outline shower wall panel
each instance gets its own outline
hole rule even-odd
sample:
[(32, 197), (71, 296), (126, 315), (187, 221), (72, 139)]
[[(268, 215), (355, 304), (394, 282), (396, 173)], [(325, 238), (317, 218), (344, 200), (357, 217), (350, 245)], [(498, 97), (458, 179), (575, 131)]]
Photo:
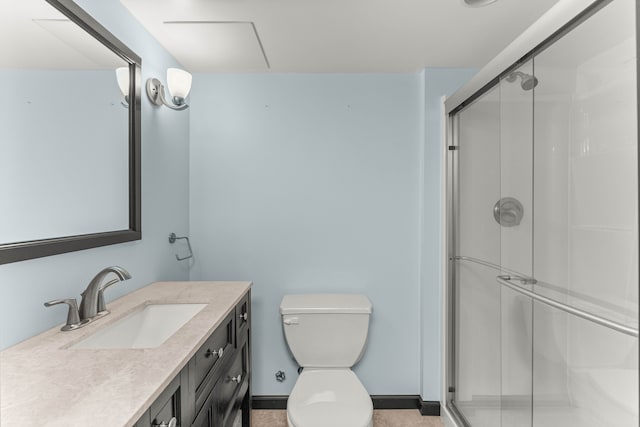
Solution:
[[(637, 328), (638, 311), (638, 181), (635, 5), (633, 0), (617, 0), (608, 5), (571, 32), (535, 57), (535, 73), (540, 83), (535, 90), (534, 127), (535, 164), (534, 181), (535, 194), (534, 277), (540, 281), (541, 291), (572, 305)], [(561, 413), (565, 426), (638, 425), (638, 415), (625, 404), (631, 397), (638, 401), (637, 340), (537, 303), (534, 312), (535, 323), (534, 395), (534, 425), (546, 426)]]

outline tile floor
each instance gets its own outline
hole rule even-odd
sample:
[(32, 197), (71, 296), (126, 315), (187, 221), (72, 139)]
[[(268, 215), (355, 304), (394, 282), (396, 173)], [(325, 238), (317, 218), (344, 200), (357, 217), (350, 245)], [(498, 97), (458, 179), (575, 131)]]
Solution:
[[(440, 417), (422, 416), (418, 410), (374, 410), (374, 427), (444, 427), (444, 424)], [(285, 410), (252, 410), (252, 427), (287, 427)]]

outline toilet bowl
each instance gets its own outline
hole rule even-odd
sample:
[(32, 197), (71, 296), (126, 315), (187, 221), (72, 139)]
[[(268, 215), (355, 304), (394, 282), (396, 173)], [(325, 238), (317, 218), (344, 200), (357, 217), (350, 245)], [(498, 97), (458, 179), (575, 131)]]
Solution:
[(298, 364), (304, 368), (294, 386), (287, 402), (287, 420), (289, 427), (373, 427), (373, 406), (370, 396), (351, 368), (363, 355), (367, 339), (369, 320), (372, 309), (371, 303), (366, 296), (351, 294), (306, 294), (304, 295), (288, 295), (283, 298), (280, 308), (286, 341)]
[(289, 398), (287, 406), (287, 420), (290, 427), (373, 427), (372, 419), (373, 409), (371, 398), (355, 374), (349, 369), (319, 369), (305, 368), (299, 377)]

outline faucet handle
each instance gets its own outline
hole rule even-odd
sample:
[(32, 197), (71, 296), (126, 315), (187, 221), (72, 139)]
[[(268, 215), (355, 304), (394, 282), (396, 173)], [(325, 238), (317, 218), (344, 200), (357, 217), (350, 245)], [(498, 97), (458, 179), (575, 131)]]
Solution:
[(61, 331), (66, 331), (76, 329), (80, 326), (80, 321), (78, 309), (77, 302), (75, 298), (69, 298), (65, 299), (58, 299), (49, 301), (44, 303), (44, 307), (50, 307), (54, 305), (61, 304), (68, 304), (69, 308), (67, 316), (67, 320), (65, 325), (61, 327)]

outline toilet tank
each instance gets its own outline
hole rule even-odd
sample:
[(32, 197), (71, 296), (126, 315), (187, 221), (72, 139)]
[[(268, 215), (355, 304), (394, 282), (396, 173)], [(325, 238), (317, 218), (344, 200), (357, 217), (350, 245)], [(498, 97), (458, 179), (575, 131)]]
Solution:
[(372, 304), (366, 296), (357, 294), (298, 294), (294, 295), (286, 295), (281, 302), (280, 309), (286, 341), (293, 355), (300, 366), (305, 367), (347, 368), (352, 366), (359, 361), (363, 354), (366, 345), (370, 315), (372, 311)]

